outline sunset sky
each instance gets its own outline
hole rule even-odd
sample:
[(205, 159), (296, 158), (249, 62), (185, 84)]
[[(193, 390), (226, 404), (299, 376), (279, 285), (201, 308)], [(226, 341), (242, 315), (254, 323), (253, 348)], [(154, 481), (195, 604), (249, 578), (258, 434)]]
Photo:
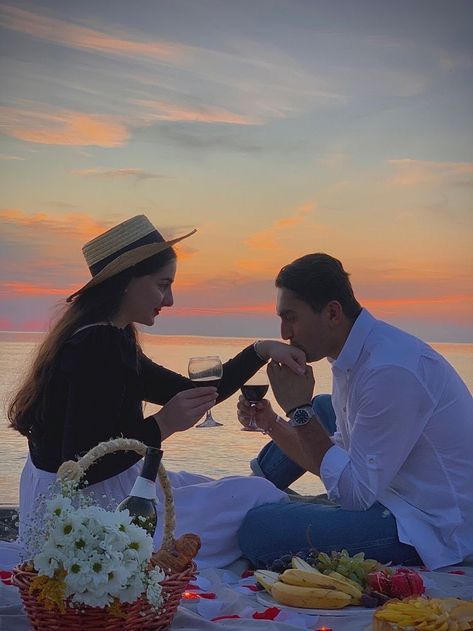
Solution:
[(15, 0), (0, 4), (1, 79), (0, 330), (45, 330), (56, 306), (89, 278), (80, 247), (102, 231), (135, 214), (145, 213), (168, 238), (197, 227), (198, 233), (180, 245), (174, 308), (161, 316), (153, 330), (163, 333), (244, 336), (278, 336), (274, 279), (281, 266), (306, 253), (324, 250), (343, 261), (360, 302), (378, 316), (430, 341), (473, 342), (473, 132), (473, 2), (467, 0), (110, 0)]

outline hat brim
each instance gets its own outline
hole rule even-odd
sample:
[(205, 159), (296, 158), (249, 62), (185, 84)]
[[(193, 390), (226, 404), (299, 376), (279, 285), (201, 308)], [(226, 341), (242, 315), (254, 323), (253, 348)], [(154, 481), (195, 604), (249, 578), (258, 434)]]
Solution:
[(134, 266), (183, 240), (196, 232), (196, 228), (190, 232), (180, 237), (167, 241), (158, 242), (144, 245), (124, 253), (112, 261), (98, 273), (86, 284), (67, 298), (65, 302), (70, 302), (77, 296), (83, 293), (87, 290), (98, 285), (123, 271)]

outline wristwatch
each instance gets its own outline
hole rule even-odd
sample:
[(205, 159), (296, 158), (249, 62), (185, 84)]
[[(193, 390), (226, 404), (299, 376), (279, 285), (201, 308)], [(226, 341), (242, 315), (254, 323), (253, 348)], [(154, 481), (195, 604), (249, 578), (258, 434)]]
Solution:
[(289, 425), (293, 427), (299, 427), (307, 424), (311, 419), (315, 417), (315, 413), (311, 405), (306, 405), (301, 407), (296, 408), (289, 413)]

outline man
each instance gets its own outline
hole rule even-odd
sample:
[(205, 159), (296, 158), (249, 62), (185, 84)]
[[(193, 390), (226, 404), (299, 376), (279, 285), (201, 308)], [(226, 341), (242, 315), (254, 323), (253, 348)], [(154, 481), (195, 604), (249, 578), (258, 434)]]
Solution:
[[(320, 476), (331, 502), (317, 503), (295, 502), (261, 506), (250, 511), (240, 530), (240, 548), (255, 565), (264, 565), (283, 554), (313, 547), (325, 551), (347, 548), (351, 554), (361, 551), (383, 562), (412, 564), (422, 562), (432, 569), (461, 562), (473, 552), (473, 400), (465, 384), (446, 360), (421, 340), (375, 318), (356, 301), (348, 276), (340, 261), (326, 254), (309, 254), (282, 268), (277, 278), (277, 311), (281, 321), (281, 337), (305, 352), (308, 363), (327, 357), (333, 368), (333, 397), (320, 396), (311, 401), (315, 379), (309, 366), (301, 377), (273, 362), (267, 367), (272, 389), (288, 420), (278, 417), (267, 400), (256, 406), (256, 422), (272, 439), (253, 464), (253, 470), (284, 489), (306, 470)], [(241, 396), (238, 406), (240, 422), (247, 425), (249, 405)]]

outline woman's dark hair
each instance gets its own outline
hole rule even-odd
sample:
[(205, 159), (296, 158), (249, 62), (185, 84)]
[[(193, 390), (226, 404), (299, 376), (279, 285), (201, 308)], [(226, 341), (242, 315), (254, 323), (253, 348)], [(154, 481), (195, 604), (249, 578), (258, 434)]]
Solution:
[[(97, 322), (109, 322), (118, 311), (125, 291), (132, 278), (145, 276), (157, 272), (168, 263), (176, 258), (176, 252), (170, 247), (161, 252), (89, 289), (78, 295), (72, 302), (65, 305), (61, 310), (56, 321), (40, 346), (32, 365), (23, 383), (7, 409), (10, 426), (26, 436), (31, 436), (33, 426), (41, 421), (44, 413), (48, 387), (56, 366), (56, 360), (64, 344), (78, 328)], [(135, 326), (131, 323), (127, 328), (130, 335), (138, 345)]]
[(361, 306), (355, 298), (348, 274), (343, 268), (342, 263), (337, 259), (327, 254), (321, 253), (314, 253), (299, 258), (281, 269), (276, 279), (275, 283), (278, 288), (284, 288), (292, 291), (302, 300), (311, 306), (315, 312), (319, 312), (332, 300), (338, 301), (341, 305), (344, 313), (350, 320), (355, 320), (361, 310)]

